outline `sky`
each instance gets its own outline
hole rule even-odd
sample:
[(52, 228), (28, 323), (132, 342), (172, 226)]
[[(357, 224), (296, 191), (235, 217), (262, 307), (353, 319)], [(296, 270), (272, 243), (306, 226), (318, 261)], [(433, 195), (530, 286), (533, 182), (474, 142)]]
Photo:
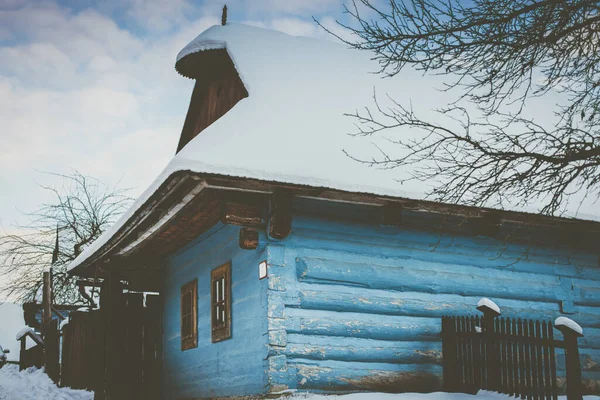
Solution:
[[(0, 172), (0, 231), (19, 232), (16, 226), (28, 222), (22, 213), (34, 210), (51, 195), (38, 185), (59, 185), (59, 180), (45, 173), (68, 174), (74, 170), (96, 178), (110, 187), (131, 188), (131, 196), (136, 197), (153, 181), (174, 154), (193, 88), (193, 82), (178, 75), (174, 69), (175, 56), (181, 48), (208, 27), (219, 23), (224, 0), (72, 0), (60, 1), (0, 0)], [(228, 20), (274, 29), (294, 35), (319, 37), (336, 41), (313, 21), (313, 17), (329, 28), (338, 29), (334, 19), (344, 20), (342, 0), (227, 0)]]

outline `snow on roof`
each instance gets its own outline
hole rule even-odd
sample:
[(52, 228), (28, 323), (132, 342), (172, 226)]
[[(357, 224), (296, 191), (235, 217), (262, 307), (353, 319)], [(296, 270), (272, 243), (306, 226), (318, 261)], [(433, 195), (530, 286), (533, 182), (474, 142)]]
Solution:
[(41, 336), (37, 333), (30, 327), (26, 326), (22, 328), (16, 333), (16, 340), (19, 341), (24, 337), (29, 335), (34, 341), (41, 345), (43, 345), (44, 342)]
[[(399, 182), (410, 176), (410, 169), (377, 169), (358, 162), (347, 156), (344, 151), (357, 158), (368, 159), (379, 154), (374, 144), (379, 144), (392, 154), (399, 149), (387, 141), (407, 132), (386, 132), (384, 137), (365, 137), (348, 135), (356, 131), (353, 118), (343, 115), (372, 106), (374, 92), (384, 104), (387, 95), (402, 104), (410, 104), (423, 117), (437, 117), (433, 109), (447, 104), (452, 98), (436, 89), (442, 87), (442, 82), (408, 69), (394, 78), (385, 78), (375, 73), (379, 68), (368, 52), (355, 50), (338, 43), (289, 35), (260, 28), (228, 23), (224, 26), (214, 26), (206, 30), (180, 51), (177, 60), (196, 52), (223, 48), (227, 50), (249, 94), (222, 117), (208, 127), (186, 145), (171, 161), (161, 174), (116, 224), (83, 252), (71, 265), (72, 269), (90, 256), (111, 238), (117, 231), (172, 173), (185, 170), (336, 189), (346, 191), (423, 200), (432, 188), (431, 183), (417, 181)], [(565, 211), (564, 216), (600, 221), (600, 210), (590, 200), (579, 207), (577, 203)], [(529, 206), (507, 206), (512, 211), (538, 212), (541, 206), (534, 204)]]
[[(355, 120), (345, 114), (374, 106), (373, 94), (385, 105), (390, 106), (387, 95), (404, 105), (411, 104), (417, 113), (425, 117), (440, 118), (432, 109), (446, 106), (455, 96), (436, 89), (443, 87), (440, 78), (423, 77), (420, 72), (407, 69), (393, 79), (374, 73), (380, 69), (369, 52), (356, 50), (339, 43), (286, 35), (282, 33), (238, 24), (229, 24), (225, 26), (213, 26), (198, 36), (179, 53), (177, 61), (193, 52), (226, 47), (249, 94), (224, 116), (203, 131), (180, 151), (173, 160), (196, 172), (212, 173), (366, 193), (423, 200), (433, 187), (433, 182), (399, 181), (410, 177), (410, 168), (384, 169), (373, 168), (352, 159), (344, 151), (357, 158), (367, 160), (379, 155), (376, 144), (393, 156), (402, 150), (387, 141), (412, 134), (406, 131), (386, 131), (383, 137), (365, 137), (348, 135), (356, 132)], [(578, 208), (578, 203), (566, 210), (564, 216), (600, 221), (600, 208), (591, 200)], [(509, 210), (537, 213), (542, 205), (532, 204), (528, 206), (506, 205)], [(546, 112), (535, 108), (533, 113)]]

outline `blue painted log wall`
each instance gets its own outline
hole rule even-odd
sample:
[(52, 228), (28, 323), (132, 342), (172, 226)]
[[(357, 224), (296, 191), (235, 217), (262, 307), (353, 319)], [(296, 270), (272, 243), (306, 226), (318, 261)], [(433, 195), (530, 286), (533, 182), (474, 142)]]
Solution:
[[(264, 259), (264, 246), (254, 251), (240, 250), (238, 243), (239, 227), (218, 224), (189, 245), (167, 260), (165, 275), (163, 325), (163, 399), (206, 398), (255, 394), (267, 391), (267, 318), (266, 305), (267, 282), (258, 280), (258, 263)], [(232, 272), (232, 338), (218, 343), (211, 343), (210, 310), (210, 271), (231, 260)], [(180, 324), (180, 287), (194, 278), (198, 278), (198, 348), (181, 351)]]
[[(376, 219), (378, 210), (340, 205), (305, 203), (296, 201), (292, 232), (285, 240), (268, 243), (266, 250), (269, 264), (268, 295), (268, 377), (271, 392), (289, 389), (331, 390), (431, 391), (440, 389), (442, 366), (440, 332), (442, 315), (476, 314), (475, 305), (482, 296), (493, 298), (502, 309), (504, 317), (553, 319), (564, 314), (578, 321), (584, 328), (585, 338), (580, 339), (582, 363), (588, 392), (600, 393), (600, 269), (597, 254), (585, 254), (558, 248), (535, 248), (508, 244), (486, 237), (473, 237), (435, 233), (427, 230), (430, 219), (409, 215), (405, 227), (382, 227), (367, 222)], [(564, 374), (564, 358), (559, 354), (559, 374)]]

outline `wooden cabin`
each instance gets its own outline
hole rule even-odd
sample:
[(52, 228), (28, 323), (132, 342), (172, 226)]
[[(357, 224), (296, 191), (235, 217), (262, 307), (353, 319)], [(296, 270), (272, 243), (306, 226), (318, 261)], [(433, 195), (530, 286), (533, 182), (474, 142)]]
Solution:
[(332, 43), (240, 25), (212, 26), (179, 52), (175, 70), (196, 82), (175, 156), (164, 171), (115, 225), (74, 261), (69, 272), (102, 286), (100, 310), (105, 313), (107, 390), (116, 395), (127, 383), (132, 369), (139, 378), (143, 363), (125, 370), (118, 345), (128, 319), (116, 319), (125, 297), (142, 292), (160, 293), (160, 305), (145, 319), (156, 322), (161, 344), (150, 349), (160, 361), (161, 390), (152, 393), (165, 399), (200, 399), (268, 394), (291, 390), (330, 391), (436, 391), (442, 387), (441, 316), (474, 313), (480, 297), (492, 298), (508, 317), (552, 319), (566, 315), (583, 325), (585, 336), (579, 341), (586, 392), (600, 394), (600, 211), (589, 201), (565, 210), (563, 218), (538, 215), (535, 208), (507, 204), (503, 209), (439, 203), (426, 199), (427, 182), (399, 182), (404, 171), (371, 169), (343, 153), (361, 157), (373, 153), (372, 138), (352, 137), (353, 121), (343, 114), (370, 104), (374, 87), (429, 106), (433, 98), (417, 75), (382, 81), (368, 56)]

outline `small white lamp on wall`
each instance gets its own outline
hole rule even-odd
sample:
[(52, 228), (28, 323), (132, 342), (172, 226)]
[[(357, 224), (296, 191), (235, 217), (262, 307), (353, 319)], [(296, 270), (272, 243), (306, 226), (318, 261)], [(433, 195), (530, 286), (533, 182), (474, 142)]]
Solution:
[(268, 267), (267, 262), (266, 260), (259, 263), (259, 278), (260, 280), (264, 279), (268, 277)]

